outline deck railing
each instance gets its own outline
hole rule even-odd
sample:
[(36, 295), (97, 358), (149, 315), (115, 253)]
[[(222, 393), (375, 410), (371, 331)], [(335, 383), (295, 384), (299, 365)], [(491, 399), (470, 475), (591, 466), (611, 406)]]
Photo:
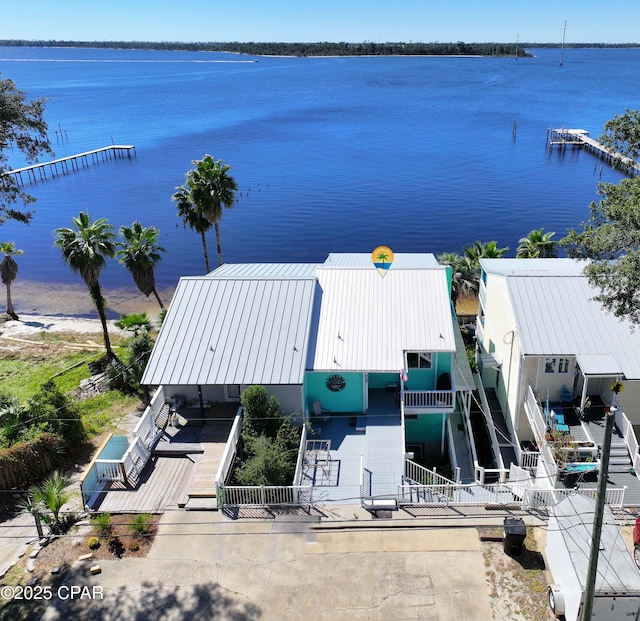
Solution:
[(417, 505), (444, 506), (455, 505), (459, 506), (495, 504), (510, 504), (516, 501), (509, 484), (495, 483), (483, 485), (478, 483), (466, 484), (449, 483), (434, 485), (398, 485), (398, 502), (402, 505)]
[(237, 411), (227, 441), (214, 482), (216, 489), (223, 485), (227, 479), (231, 466), (235, 457), (238, 444), (242, 431), (242, 417), (243, 409), (241, 405)]
[(632, 464), (637, 476), (640, 476), (640, 458), (638, 442), (632, 425), (627, 417), (621, 409), (618, 409), (615, 413), (615, 422), (623, 437), (629, 451), (632, 462)]
[(133, 438), (140, 437), (147, 448), (151, 448), (163, 431), (156, 426), (156, 420), (162, 409), (165, 405), (165, 396), (164, 387), (160, 386), (157, 390), (152, 400), (145, 410), (141, 418), (135, 428), (133, 434)]
[(310, 507), (313, 503), (313, 485), (299, 485), (297, 486), (223, 486), (219, 491), (221, 501), (224, 506), (243, 507), (266, 507), (299, 506)]
[(535, 474), (538, 465), (538, 461), (540, 457), (540, 452), (521, 450), (520, 453), (520, 467), (527, 470), (531, 471)]
[(130, 477), (133, 474), (139, 475), (151, 456), (151, 452), (140, 437), (136, 435), (122, 458), (123, 466), (123, 471), (126, 479)]
[(536, 398), (532, 387), (528, 384), (525, 397), (525, 410), (528, 418), (538, 446), (542, 446), (546, 441), (546, 430), (547, 426), (540, 407)]
[(99, 481), (114, 481), (125, 482), (125, 475), (122, 460), (110, 459), (99, 459), (95, 462), (97, 477)]
[(442, 410), (454, 409), (455, 390), (404, 390), (402, 394), (405, 408), (420, 408), (443, 411)]
[[(527, 488), (524, 492), (522, 503), (523, 509), (530, 510), (545, 510), (546, 508), (555, 504), (567, 496), (576, 493), (590, 498), (595, 499), (597, 493), (597, 489), (587, 489), (583, 488), (575, 489), (549, 489)], [(606, 503), (615, 508), (622, 508), (627, 487), (625, 486), (618, 488), (607, 488), (606, 493)]]
[(307, 425), (303, 423), (302, 427), (300, 445), (299, 445), (297, 462), (296, 463), (296, 469), (294, 474), (293, 485), (300, 485), (304, 470), (305, 449), (307, 445), (308, 441), (307, 442), (308, 430)]
[(418, 464), (410, 460), (406, 459), (405, 462), (405, 478), (420, 485), (456, 485), (456, 482), (441, 475), (436, 472), (435, 468), (432, 470)]

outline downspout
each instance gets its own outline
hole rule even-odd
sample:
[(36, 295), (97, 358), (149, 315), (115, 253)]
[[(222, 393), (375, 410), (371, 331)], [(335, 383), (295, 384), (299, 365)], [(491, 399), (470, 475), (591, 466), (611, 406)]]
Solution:
[(204, 407), (203, 399), (201, 385), (197, 386), (199, 402), (201, 419), (202, 427), (205, 424)]
[[(526, 358), (523, 353), (521, 356), (522, 365), (521, 363), (521, 371), (518, 375), (518, 383), (516, 395), (516, 413), (515, 422), (512, 417), (512, 424), (514, 433), (519, 442), (518, 436), (519, 430), (519, 424), (521, 415), (521, 411), (523, 406), (521, 403), (521, 398), (523, 383), (523, 376), (522, 378), (523, 371), (526, 367)], [(509, 405), (507, 400), (507, 406)]]

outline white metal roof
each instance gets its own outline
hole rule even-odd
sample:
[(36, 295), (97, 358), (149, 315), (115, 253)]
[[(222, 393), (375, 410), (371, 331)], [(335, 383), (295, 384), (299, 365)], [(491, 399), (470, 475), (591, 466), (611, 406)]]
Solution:
[(562, 258), (539, 258), (527, 259), (505, 258), (499, 258), (495, 259), (480, 259), (481, 266), (486, 273), (494, 274), (504, 276), (518, 275), (522, 276), (533, 275), (552, 275), (556, 276), (567, 275), (582, 275), (588, 262)]
[(266, 278), (266, 268), (258, 268), (256, 277), (219, 277), (232, 268), (201, 277), (181, 278), (142, 379), (145, 385), (301, 384), (303, 380), (316, 280), (300, 276)]
[(404, 367), (403, 352), (407, 350), (440, 352), (456, 351), (445, 268), (425, 269), (398, 269), (395, 264), (383, 278), (370, 264), (369, 269), (356, 269), (320, 267), (316, 272), (322, 292), (322, 299), (315, 351), (311, 352), (310, 368), (315, 370), (398, 371)]
[[(640, 379), (640, 330), (633, 331), (631, 323), (620, 319), (603, 309), (601, 304), (592, 298), (598, 293), (589, 284), (585, 275), (534, 275), (518, 274), (505, 277), (512, 302), (524, 355), (575, 355), (579, 359), (582, 371), (588, 374), (624, 374), (627, 379)], [(607, 364), (613, 365), (606, 371)]]
[(300, 263), (248, 263), (244, 264), (224, 264), (209, 274), (208, 277), (215, 278), (235, 278), (239, 277), (262, 278), (293, 278), (298, 277), (307, 278), (311, 278), (315, 277), (315, 271), (320, 264)]
[[(440, 267), (435, 256), (431, 253), (394, 253), (394, 259), (390, 269), (416, 269), (435, 268)], [(330, 253), (323, 267), (342, 268), (355, 268), (370, 269), (374, 268), (372, 261), (371, 253)]]
[[(583, 587), (586, 585), (595, 508), (594, 500), (575, 492), (549, 508), (549, 526), (547, 530), (547, 558), (551, 561), (554, 580), (562, 583), (558, 565), (563, 565), (562, 572), (575, 572)], [(597, 571), (596, 590), (609, 591), (637, 592), (640, 588), (640, 576), (625, 542), (609, 507), (605, 505), (603, 525)], [(565, 559), (561, 552), (565, 549), (570, 559)]]

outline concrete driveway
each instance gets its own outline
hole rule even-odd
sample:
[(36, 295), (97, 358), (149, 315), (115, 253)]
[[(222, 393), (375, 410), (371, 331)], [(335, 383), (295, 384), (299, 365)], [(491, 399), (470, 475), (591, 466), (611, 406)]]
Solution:
[(277, 521), (234, 521), (212, 513), (178, 512), (164, 514), (158, 534), (148, 558), (101, 561), (102, 573), (91, 577), (88, 563), (75, 563), (64, 585), (98, 587), (80, 599), (53, 599), (43, 619), (139, 620), (170, 619), (247, 621), (252, 620), (356, 621), (418, 619), (438, 620), (467, 619), (491, 621), (488, 586), (477, 531), (472, 528), (425, 528), (383, 527), (383, 523), (363, 522), (352, 528), (325, 529), (322, 524), (304, 524), (284, 518)]

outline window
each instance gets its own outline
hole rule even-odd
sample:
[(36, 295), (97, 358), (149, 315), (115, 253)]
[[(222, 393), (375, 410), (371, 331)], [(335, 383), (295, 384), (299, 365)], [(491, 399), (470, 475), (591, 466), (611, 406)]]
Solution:
[(432, 365), (432, 356), (431, 352), (407, 352), (406, 356), (407, 360), (407, 368), (410, 369), (414, 368), (427, 369), (431, 369)]
[(570, 361), (569, 358), (545, 358), (545, 373), (550, 374), (554, 373), (563, 374), (567, 374), (569, 370), (569, 365)]

